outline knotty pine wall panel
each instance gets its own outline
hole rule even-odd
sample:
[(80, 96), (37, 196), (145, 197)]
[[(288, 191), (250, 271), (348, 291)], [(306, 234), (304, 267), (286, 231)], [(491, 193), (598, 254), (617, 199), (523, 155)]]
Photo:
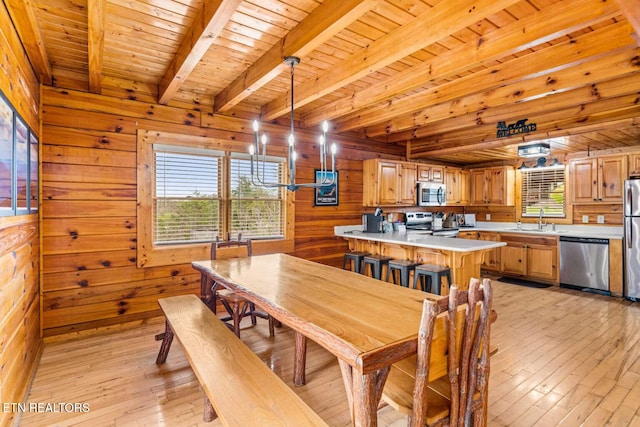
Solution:
[[(43, 91), (42, 143), (43, 195), (43, 335), (48, 336), (129, 322), (142, 322), (159, 314), (156, 300), (163, 296), (199, 292), (199, 275), (187, 264), (158, 267), (137, 268), (136, 191), (136, 137), (138, 129), (211, 138), (222, 149), (245, 150), (251, 141), (250, 122), (242, 119), (200, 113), (198, 105), (190, 109), (181, 104), (177, 108), (150, 104), (147, 95), (137, 102), (135, 94), (127, 90), (127, 99), (45, 87)], [(335, 207), (313, 207), (313, 190), (303, 189), (296, 193), (295, 238), (294, 255), (333, 265), (340, 265), (347, 243), (333, 236), (333, 226), (360, 223), (362, 211), (362, 160), (379, 155), (400, 159), (404, 154), (404, 146), (375, 144), (346, 140), (338, 141), (339, 205)], [(301, 181), (313, 181), (314, 170), (319, 164), (316, 138), (318, 134), (300, 132), (297, 175)], [(264, 124), (270, 140), (285, 143), (288, 128), (274, 124)]]
[[(40, 265), (39, 224), (38, 215), (24, 215), (15, 217), (0, 217), (0, 402), (6, 403), (17, 402), (24, 402), (32, 376), (35, 372), (42, 349), (42, 340), (40, 334), (40, 282), (39, 277)], [(39, 133), (40, 88), (37, 78), (34, 74), (4, 4), (0, 2), (0, 90), (33, 130)], [(0, 427), (15, 424), (18, 413), (0, 411)]]

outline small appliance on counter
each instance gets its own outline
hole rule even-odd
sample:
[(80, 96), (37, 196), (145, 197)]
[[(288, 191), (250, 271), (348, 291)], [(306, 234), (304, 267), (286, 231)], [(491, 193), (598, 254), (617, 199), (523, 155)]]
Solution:
[(476, 215), (474, 214), (464, 214), (464, 227), (475, 227), (476, 225)]
[(363, 214), (363, 232), (368, 233), (380, 233), (384, 232), (384, 222), (385, 218), (383, 215), (369, 214)]

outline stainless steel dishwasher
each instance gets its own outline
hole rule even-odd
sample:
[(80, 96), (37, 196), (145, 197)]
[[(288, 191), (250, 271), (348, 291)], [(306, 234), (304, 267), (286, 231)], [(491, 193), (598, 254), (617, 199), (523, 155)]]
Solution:
[(600, 238), (589, 238), (560, 236), (560, 285), (562, 286), (609, 293), (609, 240)]

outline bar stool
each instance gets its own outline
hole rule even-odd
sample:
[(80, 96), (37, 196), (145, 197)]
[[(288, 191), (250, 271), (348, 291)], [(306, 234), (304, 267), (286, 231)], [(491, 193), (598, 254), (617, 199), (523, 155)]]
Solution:
[(361, 251), (354, 251), (352, 252), (348, 252), (344, 254), (342, 268), (345, 269), (348, 261), (350, 264), (350, 270), (354, 271), (361, 274), (364, 257), (371, 254), (369, 252)]
[(391, 275), (394, 284), (396, 284), (396, 272), (399, 272), (400, 276), (400, 285), (404, 287), (409, 287), (409, 282), (410, 272), (414, 270), (419, 263), (409, 260), (391, 260), (388, 264), (386, 281), (389, 282), (389, 276)]
[(413, 287), (417, 290), (417, 283), (420, 282), (420, 286), (423, 291), (441, 295), (441, 291), (442, 277), (446, 277), (448, 285), (451, 286), (451, 277), (450, 268), (445, 266), (432, 264), (422, 264), (415, 267)]
[(364, 261), (363, 274), (366, 274), (367, 269), (367, 265), (371, 266), (372, 277), (380, 280), (382, 277), (382, 266), (386, 265), (388, 269), (388, 262), (393, 259), (387, 256), (379, 255), (369, 255), (364, 257)]

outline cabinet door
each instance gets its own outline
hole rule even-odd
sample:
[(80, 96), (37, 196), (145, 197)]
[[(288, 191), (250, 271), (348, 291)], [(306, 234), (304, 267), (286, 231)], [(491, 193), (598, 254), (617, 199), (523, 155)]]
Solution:
[(488, 183), (487, 190), (487, 199), (489, 204), (504, 205), (505, 203), (505, 172), (504, 168), (491, 168), (487, 170), (488, 175), (487, 179)]
[(507, 243), (507, 246), (501, 247), (501, 271), (504, 273), (520, 275), (526, 275), (527, 269), (527, 252), (526, 246), (520, 243)]
[(397, 203), (404, 205), (411, 206), (415, 206), (417, 201), (416, 192), (416, 165), (409, 163), (400, 163), (399, 188), (399, 196)]
[(459, 174), (458, 197), (460, 202), (459, 205), (465, 206), (469, 204), (470, 200), (470, 175), (468, 171), (462, 170)]
[(597, 160), (594, 159), (573, 160), (570, 165), (570, 178), (572, 199), (573, 203), (592, 203), (597, 201), (597, 184), (598, 180), (597, 167)]
[(431, 168), (429, 165), (419, 164), (417, 166), (417, 181), (430, 181), (431, 179)]
[(607, 157), (599, 159), (598, 179), (599, 183), (599, 189), (598, 200), (604, 202), (617, 202), (622, 203), (623, 199), (623, 191), (624, 181), (627, 177), (627, 160), (626, 156), (618, 156), (614, 157)]
[(533, 279), (539, 278), (549, 281), (557, 281), (558, 277), (557, 261), (558, 257), (557, 246), (531, 245), (527, 245), (527, 276)]
[(629, 175), (635, 176), (640, 175), (640, 154), (630, 154), (629, 157), (628, 167), (628, 171)]
[(439, 183), (444, 183), (444, 168), (440, 166), (432, 166), (431, 169), (431, 181)]
[(460, 170), (447, 168), (445, 175), (446, 197), (446, 204), (448, 205), (459, 204), (459, 182)]
[[(488, 252), (485, 256), (484, 263), (480, 266), (487, 270), (496, 271), (500, 271), (501, 267), (501, 248), (495, 248)], [(486, 241), (500, 241), (499, 233), (493, 232), (478, 232), (478, 239)]]
[(399, 199), (398, 188), (400, 169), (398, 163), (392, 162), (380, 162), (378, 169), (378, 203), (381, 205), (396, 205)]
[(470, 173), (471, 193), (471, 197), (470, 204), (477, 204), (482, 205), (487, 202), (485, 195), (486, 179), (486, 175), (484, 170), (471, 170)]

